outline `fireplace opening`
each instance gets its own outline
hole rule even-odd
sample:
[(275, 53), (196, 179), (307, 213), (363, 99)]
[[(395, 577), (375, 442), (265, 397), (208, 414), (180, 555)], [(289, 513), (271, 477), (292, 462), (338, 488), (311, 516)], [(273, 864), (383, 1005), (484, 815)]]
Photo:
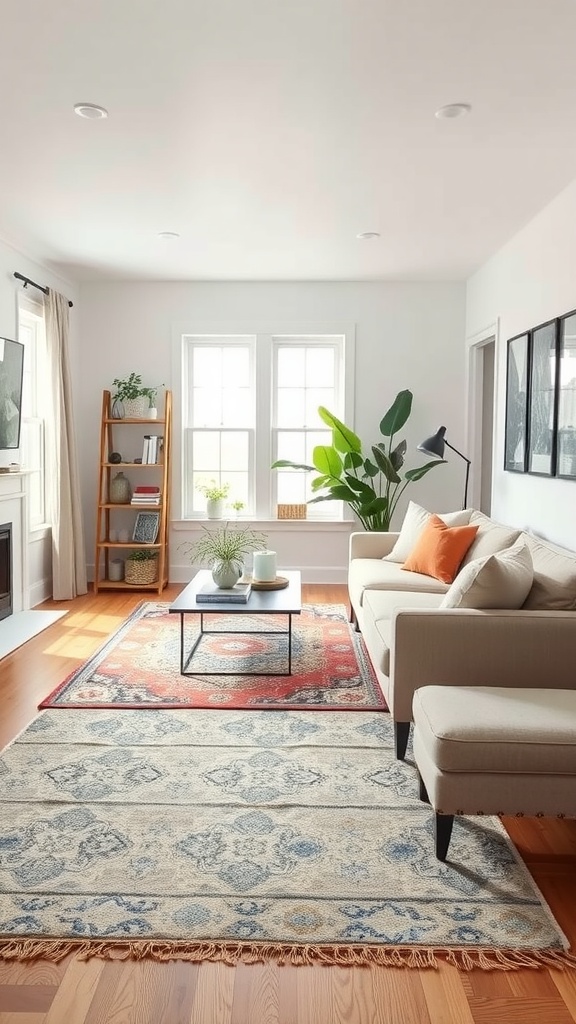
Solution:
[(0, 621), (12, 614), (13, 609), (12, 600), (12, 531), (11, 524), (0, 525)]

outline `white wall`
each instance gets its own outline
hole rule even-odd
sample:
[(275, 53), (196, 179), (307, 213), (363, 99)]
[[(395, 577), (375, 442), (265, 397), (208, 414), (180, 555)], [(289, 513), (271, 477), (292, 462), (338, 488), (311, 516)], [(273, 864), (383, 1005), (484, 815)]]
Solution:
[[(93, 558), (101, 390), (111, 387), (112, 380), (135, 370), (150, 384), (163, 381), (177, 397), (179, 374), (171, 365), (172, 325), (196, 321), (255, 323), (265, 320), (288, 325), (303, 321), (355, 323), (356, 327), (356, 429), (366, 446), (379, 440), (378, 423), (399, 389), (408, 388), (414, 392), (414, 410), (403, 434), (409, 442), (408, 468), (426, 460), (413, 448), (442, 423), (448, 425), (450, 438), (457, 448), (465, 447), (464, 285), (450, 284), (362, 283), (88, 283), (81, 286), (81, 333), (82, 367), (76, 382), (80, 454), (89, 566)], [(280, 566), (304, 568), (304, 580), (322, 582), (345, 580), (349, 529), (313, 533), (304, 523), (290, 528), (272, 524), (270, 542), (278, 552)], [(405, 495), (440, 511), (460, 507), (465, 465), (457, 458), (409, 488)], [(171, 555), (171, 580), (189, 580), (190, 570), (177, 550), (187, 533), (175, 530)]]
[[(71, 356), (76, 376), (78, 363), (77, 333), (78, 313), (78, 290), (71, 282), (58, 277), (0, 239), (0, 336), (17, 339), (18, 311), (18, 295), (23, 285), (13, 277), (15, 270), (42, 285), (54, 288), (69, 297), (75, 304), (71, 312)], [(39, 530), (28, 534), (27, 573), (26, 589), (32, 606), (51, 596), (51, 542), (49, 533), (45, 530)], [(18, 460), (18, 452), (0, 453), (4, 460), (3, 464)], [(28, 294), (37, 299), (42, 297), (41, 293), (30, 287)]]
[(470, 337), (480, 332), (488, 325), (498, 321), (496, 414), (494, 451), (492, 515), (501, 521), (528, 528), (556, 542), (572, 548), (576, 547), (576, 482), (511, 473), (503, 471), (504, 447), (506, 365), (506, 343), (509, 338), (576, 307), (576, 180), (544, 209), (481, 268), (467, 283), (466, 335)]

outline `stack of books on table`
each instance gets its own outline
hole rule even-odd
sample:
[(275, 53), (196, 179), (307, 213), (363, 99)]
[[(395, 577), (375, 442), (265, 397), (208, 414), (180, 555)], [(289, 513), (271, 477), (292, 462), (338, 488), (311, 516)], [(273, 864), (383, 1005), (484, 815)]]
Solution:
[(161, 501), (161, 492), (159, 486), (147, 485), (139, 485), (135, 487), (131, 500), (131, 505), (160, 505)]
[(197, 603), (241, 603), (247, 603), (251, 590), (251, 583), (237, 583), (233, 588), (219, 588), (214, 582), (207, 582), (197, 591), (196, 598)]

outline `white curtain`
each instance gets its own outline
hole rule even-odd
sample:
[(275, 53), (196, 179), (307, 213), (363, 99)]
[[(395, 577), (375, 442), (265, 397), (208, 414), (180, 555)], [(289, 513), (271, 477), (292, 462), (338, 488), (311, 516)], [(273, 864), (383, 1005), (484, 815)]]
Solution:
[(74, 429), (69, 351), (69, 302), (60, 294), (50, 290), (46, 302), (46, 330), (50, 412), (47, 418), (50, 428), (46, 462), (49, 479), (50, 520), (52, 527), (52, 553), (53, 597), (58, 600), (70, 599), (87, 592), (86, 567), (82, 512)]

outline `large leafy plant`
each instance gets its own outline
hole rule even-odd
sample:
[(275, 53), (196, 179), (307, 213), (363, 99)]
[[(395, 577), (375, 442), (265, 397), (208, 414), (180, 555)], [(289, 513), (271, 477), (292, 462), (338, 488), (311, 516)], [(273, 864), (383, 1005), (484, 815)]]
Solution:
[(279, 460), (274, 463), (272, 469), (289, 468), (314, 472), (318, 474), (311, 482), (315, 495), (309, 503), (332, 500), (341, 500), (348, 504), (367, 531), (388, 531), (398, 502), (407, 485), (419, 480), (434, 467), (442, 464), (443, 460), (435, 460), (400, 474), (407, 449), (406, 441), (395, 442), (396, 433), (404, 427), (411, 413), (413, 395), (408, 389), (398, 393), (379, 425), (380, 432), (385, 440), (371, 446), (371, 457), (363, 453), (361, 438), (324, 407), (320, 406), (318, 410), (320, 417), (332, 429), (332, 445), (319, 445), (313, 449), (313, 466), (294, 463), (288, 460)]

